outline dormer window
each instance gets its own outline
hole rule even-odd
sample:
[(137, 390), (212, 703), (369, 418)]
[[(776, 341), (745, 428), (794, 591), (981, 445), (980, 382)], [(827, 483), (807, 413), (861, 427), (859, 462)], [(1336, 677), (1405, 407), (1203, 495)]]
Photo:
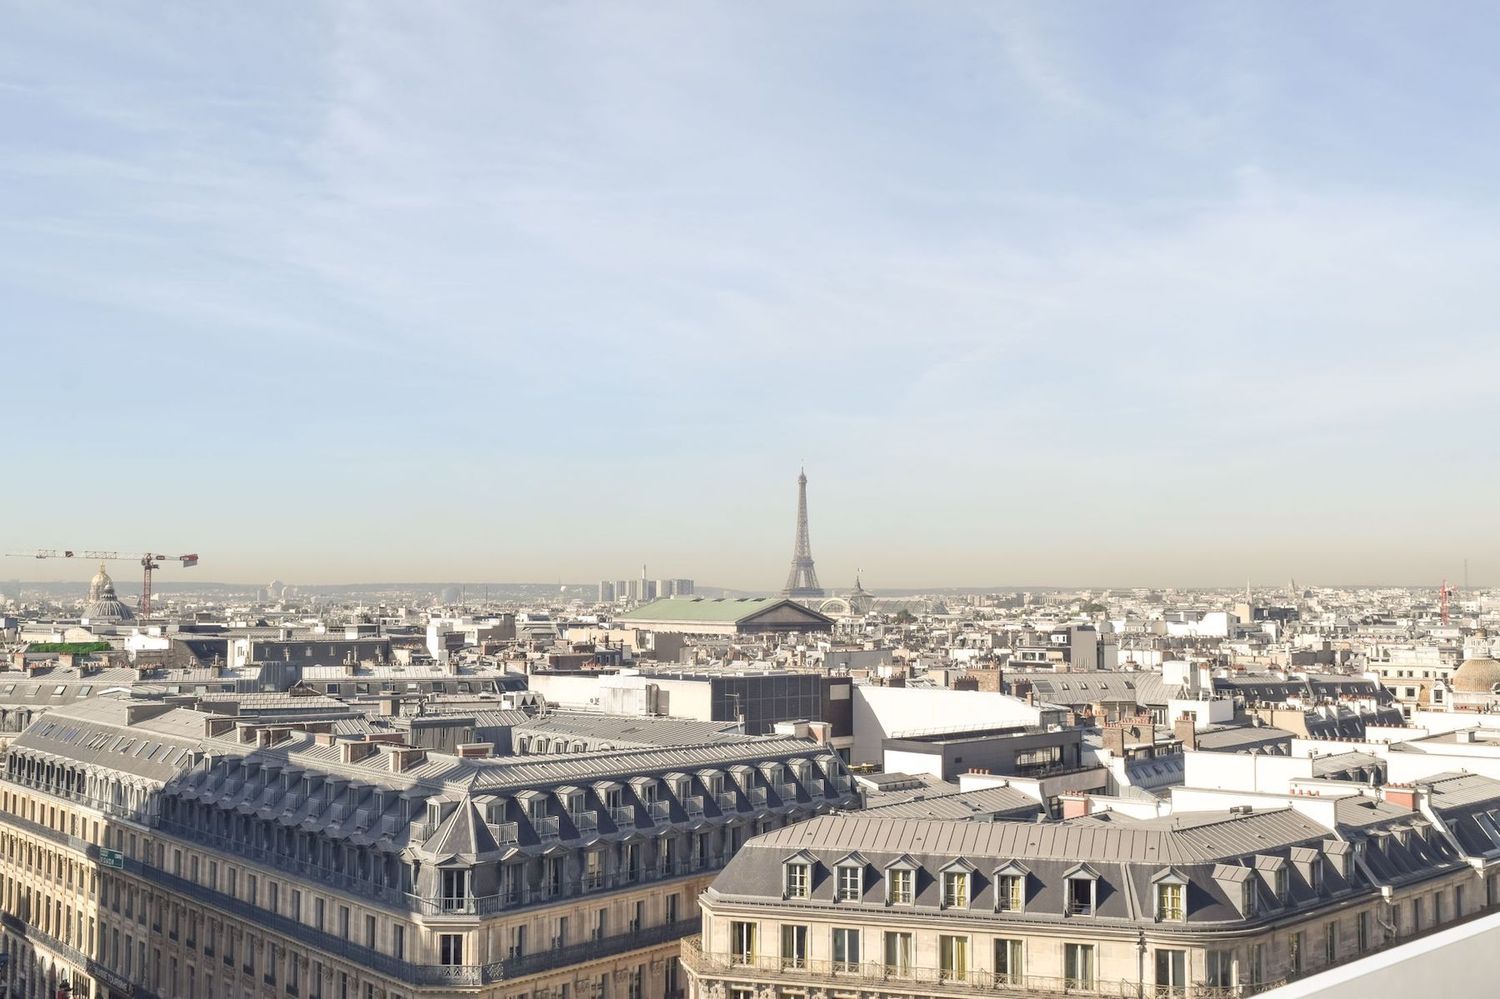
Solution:
[(1097, 910), (1097, 891), (1098, 873), (1085, 864), (1078, 864), (1065, 873), (1065, 914), (1071, 916), (1094, 916)]
[(850, 863), (837, 866), (836, 901), (849, 901), (856, 902), (862, 899), (864, 888), (864, 866)]
[(995, 907), (997, 912), (1023, 912), (1025, 906), (1028, 869), (1018, 862), (1012, 861), (994, 870), (993, 880), (995, 889)]
[(941, 900), (943, 908), (967, 908), (970, 900), (970, 873), (963, 869), (950, 869), (942, 872), (941, 881), (942, 891)]
[(887, 904), (912, 904), (914, 897), (915, 870), (909, 867), (892, 867), (886, 871)]
[(1166, 921), (1182, 921), (1186, 916), (1185, 885), (1171, 882), (1163, 882), (1156, 885), (1156, 898), (1157, 918)]
[(788, 899), (806, 899), (810, 897), (811, 874), (811, 864), (804, 860), (791, 860), (784, 865), (784, 896)]
[(1155, 903), (1156, 919), (1160, 921), (1184, 921), (1187, 914), (1187, 880), (1177, 869), (1169, 868), (1160, 872), (1152, 879)]
[(1285, 867), (1279, 867), (1273, 871), (1273, 891), (1278, 901), (1285, 903), (1287, 901), (1289, 889), (1287, 872)]

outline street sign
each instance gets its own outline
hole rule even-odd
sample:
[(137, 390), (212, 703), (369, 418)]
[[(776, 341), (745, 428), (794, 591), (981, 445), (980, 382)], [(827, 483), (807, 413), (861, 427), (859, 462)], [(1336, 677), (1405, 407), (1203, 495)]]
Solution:
[(102, 866), (119, 870), (124, 870), (124, 859), (123, 854), (119, 851), (107, 849), (100, 849), (99, 854), (99, 859)]

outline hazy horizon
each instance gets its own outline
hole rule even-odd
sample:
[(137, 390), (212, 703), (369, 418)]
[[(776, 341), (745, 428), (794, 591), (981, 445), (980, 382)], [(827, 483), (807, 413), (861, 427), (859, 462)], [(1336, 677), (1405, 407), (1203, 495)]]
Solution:
[[(808, 467), (812, 550), (824, 588), (979, 586), (1002, 580), (1102, 580), (1094, 586), (1283, 586), (1286, 580), (1399, 579), (1418, 585), (1499, 579), (1496, 297), (1500, 75), (1487, 44), (1500, 12), (1459, 4), (833, 4), (347, 4), (12, 6), (0, 12), (0, 306), (7, 326), (8, 491), (0, 512), (0, 549), (59, 547), (198, 552), (198, 569), (162, 568), (160, 580), (588, 579), (681, 576), (740, 590), (778, 590), (791, 560), (798, 466)], [(2, 559), (0, 578), (88, 580), (93, 566)]]

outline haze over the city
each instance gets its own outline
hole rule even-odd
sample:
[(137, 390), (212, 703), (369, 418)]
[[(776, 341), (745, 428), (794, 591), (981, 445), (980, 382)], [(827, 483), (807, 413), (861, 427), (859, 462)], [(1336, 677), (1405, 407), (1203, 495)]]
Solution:
[[(1180, 5), (674, 4), (645, 7), (436, 4), (10, 6), (0, 18), (0, 316), (4, 317), (7, 486), (0, 516), (4, 552), (58, 546), (201, 553), (203, 580), (589, 580), (651, 573), (752, 590), (779, 589), (792, 549), (797, 468), (808, 468), (812, 550), (826, 587), (868, 586), (1405, 583), (1496, 579), (1497, 237), (1494, 10), (1461, 4)], [(4, 559), (0, 577), (87, 580), (93, 566)]]

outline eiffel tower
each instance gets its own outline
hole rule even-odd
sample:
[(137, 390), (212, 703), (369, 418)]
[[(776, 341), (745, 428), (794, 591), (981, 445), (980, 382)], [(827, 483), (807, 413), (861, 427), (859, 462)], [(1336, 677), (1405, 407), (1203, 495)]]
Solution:
[(795, 550), (783, 595), (790, 598), (820, 598), (826, 595), (818, 582), (810, 549), (806, 495), (807, 479), (804, 468), (798, 478), (798, 505)]

